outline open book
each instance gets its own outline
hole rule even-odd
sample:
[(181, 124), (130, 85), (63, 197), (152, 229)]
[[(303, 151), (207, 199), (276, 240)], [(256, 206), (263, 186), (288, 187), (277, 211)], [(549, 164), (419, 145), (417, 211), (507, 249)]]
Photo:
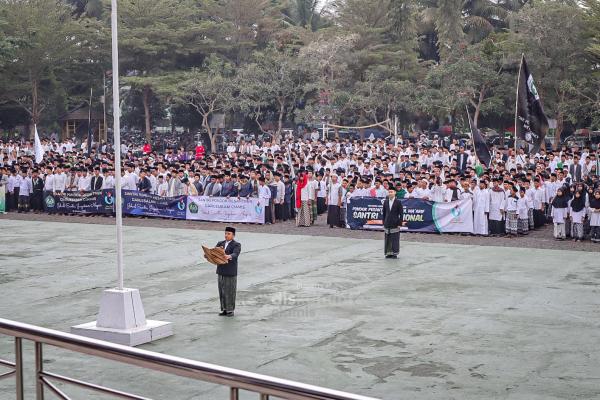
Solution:
[(223, 248), (220, 247), (210, 248), (203, 246), (202, 247), (205, 257), (211, 264), (218, 265), (228, 264), (228, 259), (227, 259)]

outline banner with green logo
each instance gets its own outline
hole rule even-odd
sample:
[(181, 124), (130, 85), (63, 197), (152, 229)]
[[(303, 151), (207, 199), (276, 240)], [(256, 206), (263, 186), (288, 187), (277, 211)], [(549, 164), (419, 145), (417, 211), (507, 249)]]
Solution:
[(265, 220), (265, 208), (263, 199), (254, 198), (244, 199), (221, 197), (195, 196), (187, 196), (187, 207), (186, 220), (193, 220), (222, 222), (239, 222), (264, 224)]
[(4, 213), (6, 212), (5, 187), (6, 186), (2, 185), (0, 187), (0, 213)]

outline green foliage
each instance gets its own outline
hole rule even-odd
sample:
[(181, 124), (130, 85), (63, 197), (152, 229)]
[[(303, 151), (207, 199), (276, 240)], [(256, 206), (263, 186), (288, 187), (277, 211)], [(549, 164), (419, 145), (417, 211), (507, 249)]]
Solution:
[(67, 4), (50, 0), (6, 0), (0, 7), (0, 16), (4, 22), (1, 26), (3, 36), (10, 39), (11, 46), (8, 59), (5, 58), (4, 67), (0, 76), (0, 100), (20, 107), (28, 113), (33, 123), (40, 123), (44, 110), (51, 110), (53, 119), (64, 110), (67, 105), (78, 103), (85, 92), (89, 92), (89, 87), (96, 85), (101, 76), (102, 64), (106, 54), (101, 50), (106, 38), (104, 27), (94, 20), (73, 15), (73, 9)]
[(277, 117), (278, 125), (276, 136), (280, 136), (286, 114), (292, 116), (296, 104), (305, 97), (307, 87), (306, 83), (311, 81), (311, 68), (296, 57), (289, 51), (280, 51), (273, 47), (269, 47), (265, 50), (255, 54), (255, 61), (241, 71), (236, 82), (236, 87), (239, 92), (237, 103), (240, 110), (254, 119), (262, 131), (261, 122), (268, 110), (273, 110)]
[(584, 0), (583, 2), (586, 8), (585, 10), (586, 36), (588, 40), (588, 44), (586, 48), (586, 51), (591, 60), (596, 64), (600, 64), (600, 0)]
[(234, 84), (232, 78), (232, 70), (231, 65), (214, 55), (211, 55), (207, 60), (202, 69), (195, 68), (183, 75), (182, 80), (177, 87), (177, 91), (174, 95), (174, 102), (177, 104), (192, 107), (202, 118), (202, 126), (208, 134), (211, 141), (211, 148), (215, 148), (214, 134), (209, 125), (210, 117), (217, 113), (224, 113), (230, 110), (234, 107)]
[[(321, 123), (324, 119), (344, 125), (369, 124), (398, 116), (405, 127), (418, 119), (460, 120), (469, 106), (476, 122), (503, 125), (514, 114), (514, 92), (520, 56), (524, 52), (536, 80), (547, 114), (560, 124), (600, 125), (600, 0), (535, 0), (354, 0), (118, 0), (120, 71), (124, 104), (123, 122), (149, 133), (168, 108), (175, 123), (194, 129), (201, 127), (210, 132), (209, 120), (213, 114), (235, 112), (237, 119), (249, 118), (261, 130), (264, 123), (276, 124), (278, 134), (286, 122)], [(110, 68), (110, 0), (6, 0), (0, 3), (0, 123), (4, 126), (33, 122), (51, 126), (66, 109), (86, 102), (90, 87), (101, 94), (102, 73)]]

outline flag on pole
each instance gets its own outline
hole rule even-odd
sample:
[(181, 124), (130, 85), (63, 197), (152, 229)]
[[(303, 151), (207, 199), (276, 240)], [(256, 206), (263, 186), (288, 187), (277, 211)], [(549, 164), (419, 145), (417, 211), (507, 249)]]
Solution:
[(534, 80), (528, 68), (524, 55), (522, 56), (518, 79), (516, 98), (515, 132), (516, 138), (524, 141), (529, 144), (529, 152), (534, 155), (540, 148), (544, 140), (549, 127), (547, 116), (545, 115), (538, 91), (535, 85)]
[(471, 133), (472, 142), (477, 158), (481, 164), (487, 168), (491, 165), (492, 156), (491, 152), (483, 136), (479, 130), (474, 124), (472, 120), (469, 112), (468, 107), (466, 107)]
[(40, 140), (37, 129), (37, 127), (35, 124), (34, 128), (35, 132), (34, 142), (35, 160), (36, 164), (39, 164), (43, 159), (44, 153), (45, 153)]

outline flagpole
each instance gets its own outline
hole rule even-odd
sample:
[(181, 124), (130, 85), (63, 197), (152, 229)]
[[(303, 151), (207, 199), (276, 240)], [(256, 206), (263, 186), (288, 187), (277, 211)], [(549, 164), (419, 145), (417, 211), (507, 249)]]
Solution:
[(164, 321), (147, 320), (145, 315), (139, 290), (134, 288), (124, 288), (123, 279), (122, 209), (121, 182), (120, 124), (118, 64), (117, 15), (117, 0), (111, 0), (111, 21), (113, 80), (113, 103), (115, 163), (115, 192), (114, 199), (116, 219), (117, 253), (118, 287), (104, 290), (100, 303), (100, 310), (96, 321), (82, 324), (71, 327), (71, 332), (78, 335), (85, 336), (131, 346), (135, 346), (169, 336), (173, 334), (172, 323)]
[(93, 136), (91, 133), (91, 113), (92, 103), (93, 89), (94, 88), (90, 87), (90, 96), (88, 110), (88, 127), (87, 142), (88, 140), (87, 148), (88, 158), (91, 154), (91, 148), (93, 140)]
[(524, 53), (522, 53), (519, 70), (518, 72), (517, 79), (516, 97), (515, 104), (515, 110), (514, 129), (515, 133), (514, 134), (514, 140), (515, 158), (516, 160), (517, 152), (517, 139), (518, 141), (517, 134), (518, 112), (519, 91), (520, 83), (520, 78), (523, 62), (524, 57)]
[(113, 105), (113, 125), (114, 147), (115, 187), (115, 205), (116, 223), (117, 251), (118, 289), (123, 291), (124, 287), (123, 256), (122, 229), (122, 207), (121, 184), (120, 123), (119, 84), (118, 34), (117, 25), (117, 0), (111, 0), (111, 35), (112, 53)]
[(100, 133), (101, 137), (99, 141), (101, 143), (103, 139), (106, 143), (107, 141), (107, 132), (106, 111), (106, 71), (103, 71), (103, 132)]

